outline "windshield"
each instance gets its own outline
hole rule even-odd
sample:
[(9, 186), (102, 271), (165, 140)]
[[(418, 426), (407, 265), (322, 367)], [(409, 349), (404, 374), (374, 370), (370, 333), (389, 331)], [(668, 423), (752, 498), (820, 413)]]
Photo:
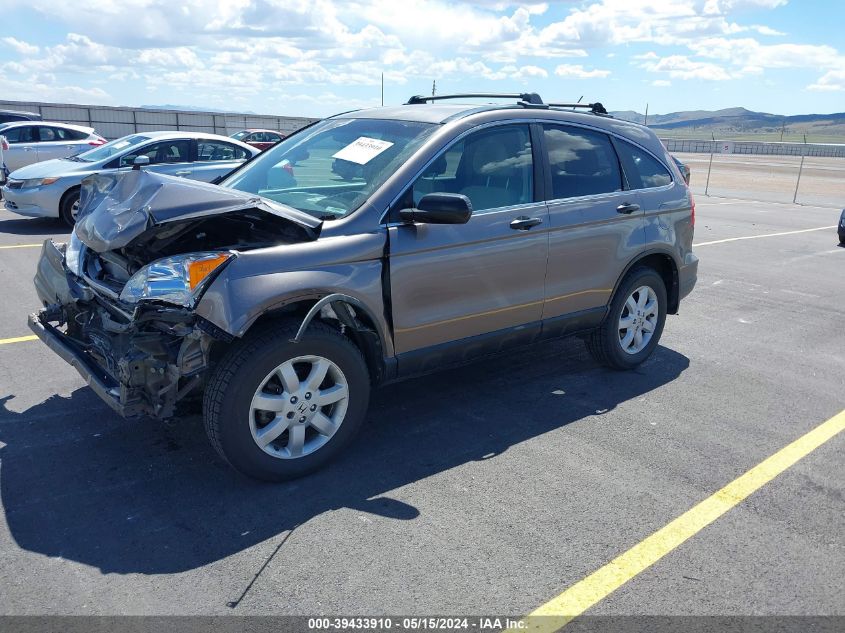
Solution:
[(434, 124), (404, 121), (369, 119), (327, 119), (282, 141), (224, 180), (219, 184), (242, 191), (256, 194), (326, 220), (341, 218), (356, 210), (402, 164), (408, 159), (437, 128)]
[(251, 133), (247, 130), (248, 131), (242, 131), (231, 135), (231, 138), (238, 140), (241, 140)]
[(150, 140), (150, 137), (139, 135), (130, 135), (107, 143), (89, 151), (83, 152), (74, 156), (74, 160), (80, 160), (88, 162), (98, 162), (109, 158), (117, 154), (122, 152), (126, 149), (137, 145), (146, 141)]

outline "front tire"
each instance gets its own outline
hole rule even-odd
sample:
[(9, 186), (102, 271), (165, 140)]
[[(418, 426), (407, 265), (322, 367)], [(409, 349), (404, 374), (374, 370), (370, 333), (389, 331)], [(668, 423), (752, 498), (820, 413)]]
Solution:
[(665, 323), (667, 304), (666, 289), (662, 277), (653, 269), (641, 266), (633, 269), (625, 278), (613, 298), (608, 314), (601, 326), (587, 337), (587, 346), (595, 360), (601, 364), (620, 370), (626, 370), (634, 368), (646, 360), (657, 346)]
[(80, 199), (80, 189), (76, 188), (65, 193), (60, 203), (60, 217), (65, 224), (73, 229), (78, 214)]
[(286, 322), (251, 335), (235, 346), (219, 364), (206, 387), (203, 406), (206, 430), (215, 449), (235, 469), (250, 477), (267, 481), (281, 481), (302, 476), (322, 466), (343, 451), (361, 427), (367, 411), (370, 387), (368, 370), (361, 352), (351, 341), (335, 330), (320, 322), (311, 323), (299, 343), (290, 342), (297, 330), (296, 323)]

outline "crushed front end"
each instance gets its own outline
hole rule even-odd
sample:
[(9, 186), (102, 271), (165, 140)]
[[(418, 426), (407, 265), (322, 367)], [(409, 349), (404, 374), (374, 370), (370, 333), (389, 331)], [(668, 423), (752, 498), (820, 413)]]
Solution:
[(44, 243), (35, 281), (39, 297), (47, 307), (29, 316), (29, 328), (57, 354), (77, 369), (96, 393), (120, 414), (127, 417), (144, 414), (162, 418), (172, 417), (176, 403), (202, 384), (202, 375), (207, 368), (210, 348), (214, 340), (225, 340), (226, 334), (207, 324), (210, 334), (202, 330), (198, 318), (187, 308), (152, 303), (140, 305), (130, 312), (102, 291), (96, 293), (84, 279), (77, 278), (64, 267), (66, 247), (48, 240)]
[(29, 316), (29, 326), (35, 334), (68, 363), (75, 367), (97, 394), (122, 416), (148, 415), (159, 418), (173, 417), (176, 404), (191, 394), (200, 392), (211, 364), (213, 346), (231, 342), (234, 337), (194, 313), (205, 287), (238, 258), (239, 251), (315, 238), (315, 227), (245, 195), (218, 187), (136, 171), (114, 177), (95, 176), (83, 185), (80, 218), (68, 244), (44, 243), (34, 282), (43, 309)]

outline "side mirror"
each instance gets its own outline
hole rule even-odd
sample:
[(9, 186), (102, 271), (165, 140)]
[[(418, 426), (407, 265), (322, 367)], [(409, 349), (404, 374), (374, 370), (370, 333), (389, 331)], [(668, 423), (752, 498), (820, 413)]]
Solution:
[(149, 157), (145, 155), (141, 155), (136, 157), (133, 162), (133, 170), (139, 170), (143, 166), (149, 165), (150, 161)]
[(400, 210), (400, 216), (404, 221), (435, 224), (464, 224), (468, 222), (472, 214), (472, 204), (468, 197), (461, 194), (451, 193), (431, 193), (422, 197), (416, 208), (404, 209)]

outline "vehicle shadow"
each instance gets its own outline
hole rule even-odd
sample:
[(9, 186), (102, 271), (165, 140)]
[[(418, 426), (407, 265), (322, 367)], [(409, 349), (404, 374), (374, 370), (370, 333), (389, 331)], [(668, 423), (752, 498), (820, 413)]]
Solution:
[(347, 454), (325, 469), (306, 478), (282, 484), (261, 484), (240, 476), (220, 461), (206, 440), (201, 420), (196, 416), (164, 424), (153, 420), (125, 421), (116, 416), (85, 387), (66, 398), (55, 396), (19, 414), (10, 409), (13, 396), (0, 399), (0, 492), (10, 532), (21, 549), (92, 565), (107, 573), (173, 574), (212, 563), (290, 530), (323, 513), (340, 508), (351, 508), (399, 520), (414, 520), (420, 511), (390, 496), (390, 491), (472, 461), (488, 460), (529, 439), (594, 416), (671, 382), (689, 366), (687, 357), (661, 346), (644, 366), (633, 372), (616, 372), (596, 367), (577, 338), (538, 346), (459, 368), (385, 387), (374, 394), (367, 424)]
[(70, 234), (70, 230), (61, 220), (53, 218), (14, 218), (10, 219), (0, 219), (0, 234), (25, 235), (48, 237), (54, 235)]

